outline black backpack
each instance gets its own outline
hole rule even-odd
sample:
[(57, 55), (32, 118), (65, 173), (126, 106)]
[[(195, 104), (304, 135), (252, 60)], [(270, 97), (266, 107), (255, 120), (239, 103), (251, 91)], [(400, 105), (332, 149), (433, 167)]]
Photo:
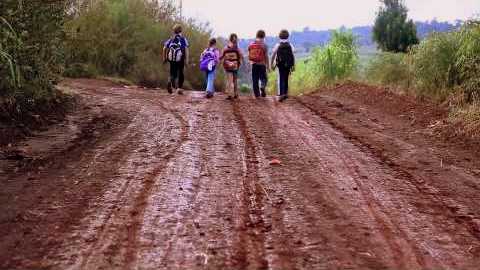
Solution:
[(277, 67), (282, 68), (290, 69), (291, 68), (295, 65), (295, 61), (292, 46), (287, 42), (281, 42), (277, 51), (276, 61)]
[(177, 35), (171, 41), (168, 47), (168, 52), (167, 57), (168, 61), (173, 62), (179, 62), (183, 60), (184, 52), (182, 46), (182, 44), (181, 37)]

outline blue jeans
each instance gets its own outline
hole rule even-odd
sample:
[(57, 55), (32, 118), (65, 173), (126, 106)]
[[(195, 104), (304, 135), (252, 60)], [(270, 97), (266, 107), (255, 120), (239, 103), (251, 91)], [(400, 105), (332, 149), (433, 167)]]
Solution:
[(213, 94), (215, 92), (215, 88), (214, 84), (216, 75), (216, 70), (212, 70), (214, 71), (206, 72), (207, 81), (207, 85), (206, 89), (207, 93)]

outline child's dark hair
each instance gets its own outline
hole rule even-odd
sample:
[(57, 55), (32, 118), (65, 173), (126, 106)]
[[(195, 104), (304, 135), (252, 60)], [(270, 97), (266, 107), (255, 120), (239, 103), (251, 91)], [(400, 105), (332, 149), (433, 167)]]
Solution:
[(257, 30), (256, 38), (263, 39), (266, 37), (266, 34), (264, 30), (259, 30), (258, 32)]
[(176, 24), (175, 26), (174, 24), (173, 31), (175, 34), (179, 34), (183, 32), (183, 28), (180, 24)]
[(238, 38), (237, 34), (233, 33), (231, 35), (230, 33), (229, 41), (233, 43), (237, 43), (238, 42)]
[(211, 38), (209, 41), (209, 46), (213, 46), (216, 45), (217, 41), (216, 38)]
[(288, 30), (283, 29), (283, 30), (280, 31), (279, 36), (280, 39), (288, 39), (290, 35), (288, 31)]

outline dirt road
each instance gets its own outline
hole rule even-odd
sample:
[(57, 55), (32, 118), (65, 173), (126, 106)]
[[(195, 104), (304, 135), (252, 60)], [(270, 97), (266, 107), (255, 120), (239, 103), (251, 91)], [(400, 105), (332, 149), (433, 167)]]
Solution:
[(212, 100), (205, 100), (201, 93), (194, 92), (181, 96), (170, 96), (163, 91), (121, 87), (95, 80), (76, 80), (65, 83), (82, 98), (76, 113), (69, 116), (66, 121), (3, 151), (0, 167), (0, 269), (321, 269), (480, 269), (480, 173), (475, 153), (441, 144), (426, 132), (413, 132), (415, 126), (405, 125), (401, 117), (376, 111), (330, 96), (315, 95), (292, 99), (281, 105), (272, 99), (258, 100), (246, 97), (235, 103), (227, 102), (221, 94)]

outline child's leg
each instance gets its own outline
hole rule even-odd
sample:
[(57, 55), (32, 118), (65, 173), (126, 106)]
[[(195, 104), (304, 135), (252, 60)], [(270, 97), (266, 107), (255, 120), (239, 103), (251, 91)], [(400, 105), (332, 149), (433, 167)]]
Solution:
[(283, 96), (287, 95), (288, 88), (288, 84), (289, 70), (284, 68), (280, 68), (282, 69), (279, 69), (280, 77), (280, 95)]
[(215, 71), (207, 72), (207, 92), (211, 94), (213, 94), (215, 90), (214, 87), (215, 76), (216, 71), (214, 70)]
[(264, 98), (266, 95), (266, 94), (265, 90), (267, 86), (268, 82), (267, 70), (266, 66), (262, 66), (262, 67), (259, 78), (260, 78), (260, 86), (261, 94)]
[(279, 92), (281, 97), (283, 97), (284, 93), (284, 87), (285, 89), (284, 83), (285, 79), (284, 81), (284, 70), (280, 68), (279, 71)]
[(259, 97), (260, 95), (259, 87), (260, 73), (260, 68), (259, 70), (260, 65), (254, 64), (252, 66), (252, 74), (253, 90), (255, 97)]
[(174, 62), (170, 62), (170, 77), (169, 82), (172, 88), (176, 88), (177, 69), (176, 63)]
[(232, 74), (233, 76), (233, 85), (234, 93), (234, 97), (238, 97), (238, 73), (234, 73)]
[(281, 96), (281, 74), (280, 69), (278, 69), (277, 76), (277, 95), (280, 96)]
[(284, 95), (287, 96), (288, 96), (289, 86), (289, 82), (290, 70), (288, 70), (285, 75), (285, 88)]
[(183, 88), (184, 80), (184, 70), (185, 64), (182, 60), (182, 62), (177, 63), (178, 75), (178, 88)]
[(205, 91), (208, 92), (209, 87), (208, 82), (209, 84), (209, 72), (205, 72), (204, 75), (205, 73)]
[(233, 88), (233, 73), (229, 72), (226, 72), (226, 93), (228, 96), (232, 96)]

